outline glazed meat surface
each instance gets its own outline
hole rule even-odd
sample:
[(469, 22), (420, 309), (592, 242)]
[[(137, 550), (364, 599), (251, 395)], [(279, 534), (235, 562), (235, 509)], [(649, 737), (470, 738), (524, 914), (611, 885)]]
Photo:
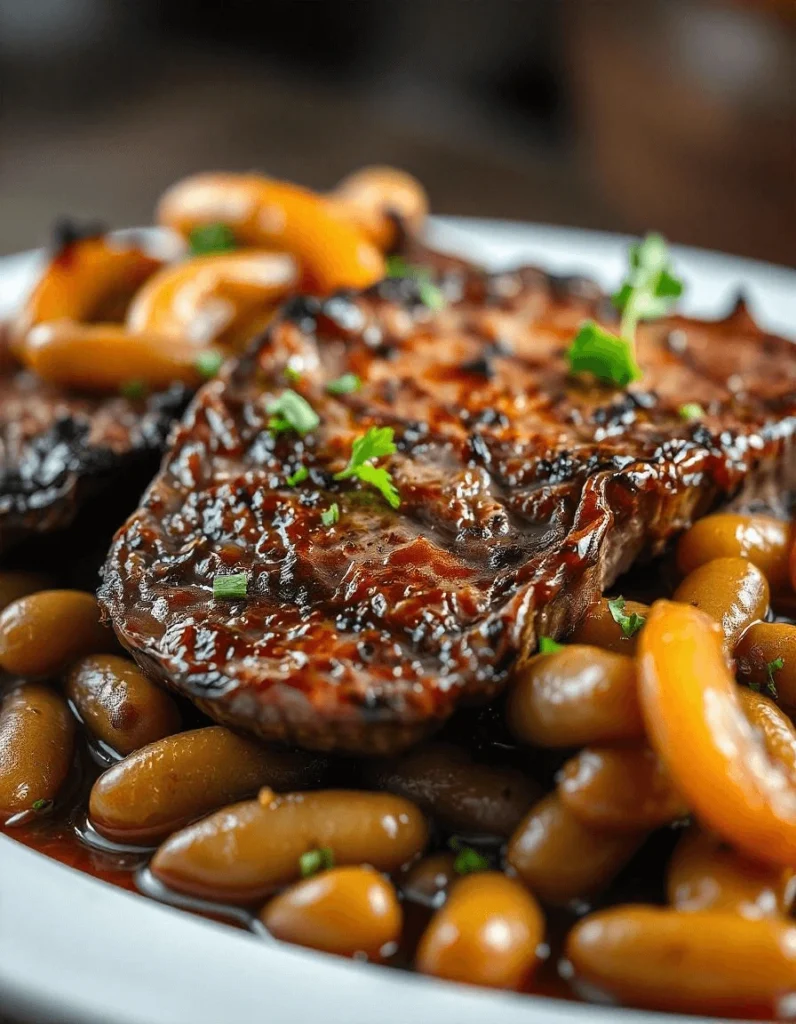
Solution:
[(27, 372), (10, 370), (0, 377), (0, 552), (25, 538), (69, 526), (84, 503), (117, 481), (138, 471), (155, 470), (172, 420), (183, 410), (187, 397), (181, 387), (143, 400), (130, 400), (120, 396), (92, 397), (70, 394), (46, 384)]
[[(388, 280), (361, 296), (297, 300), (240, 361), (200, 390), (178, 430), (163, 466), (138, 509), (117, 535), (106, 564), (100, 600), (125, 645), (147, 673), (191, 698), (213, 717), (248, 731), (312, 748), (385, 754), (405, 747), (441, 724), (459, 704), (487, 701), (505, 685), (514, 666), (534, 652), (539, 635), (564, 637), (590, 603), (640, 556), (653, 556), (695, 518), (732, 497), (753, 505), (794, 485), (793, 431), (796, 424), (796, 349), (756, 328), (742, 304), (724, 322), (708, 323), (674, 317), (641, 328), (638, 347), (645, 378), (624, 392), (570, 380), (564, 354), (578, 325), (587, 315), (613, 325), (609, 303), (591, 283), (526, 269), (498, 276), (455, 270), (447, 275), (448, 306), (430, 313), (412, 281)], [(399, 452), (385, 462), (402, 499), (394, 512), (377, 492), (351, 480), (333, 481), (349, 457), (353, 440), (372, 426), (392, 426)], [(299, 390), (321, 417), (318, 429), (306, 435), (268, 432), (269, 406), (287, 386)], [(213, 577), (243, 571), (250, 578), (245, 600), (213, 599)], [(348, 371), (362, 378), (360, 390), (334, 397), (326, 384)], [(687, 422), (678, 412), (684, 403), (701, 403), (706, 416)], [(326, 527), (320, 518), (333, 501), (341, 508), (339, 522)], [(291, 487), (286, 481), (303, 464), (309, 478)], [(287, 365), (302, 373), (298, 384), (285, 375)]]

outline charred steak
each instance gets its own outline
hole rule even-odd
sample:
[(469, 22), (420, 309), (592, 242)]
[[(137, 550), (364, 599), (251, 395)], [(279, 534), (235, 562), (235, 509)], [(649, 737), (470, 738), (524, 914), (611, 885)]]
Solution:
[[(411, 282), (387, 280), (364, 295), (297, 300), (239, 362), (200, 391), (179, 428), (160, 473), (116, 539), (107, 560), (100, 598), (121, 639), (147, 673), (191, 698), (214, 718), (261, 735), (326, 750), (385, 754), (406, 746), (442, 723), (460, 703), (485, 701), (503, 687), (514, 665), (534, 651), (537, 635), (564, 636), (590, 602), (641, 554), (653, 555), (694, 518), (741, 491), (749, 502), (792, 488), (795, 476), (793, 437), (796, 421), (796, 348), (759, 330), (741, 305), (724, 322), (706, 323), (675, 317), (641, 328), (638, 350), (645, 378), (626, 393), (569, 380), (563, 353), (585, 315), (611, 323), (604, 296), (583, 280), (555, 280), (534, 269), (488, 277), (477, 273), (454, 275), (447, 308), (432, 315)], [(396, 512), (373, 489), (332, 476), (346, 464), (354, 439), (373, 425), (394, 427), (398, 452), (386, 464), (401, 495)], [(268, 405), (290, 385), (300, 391), (321, 417), (320, 427), (304, 436), (268, 431)], [(248, 573), (248, 597), (236, 600), (213, 599), (213, 576), (236, 571)], [(358, 375), (362, 388), (344, 395), (329, 394), (327, 384), (346, 372)], [(700, 403), (707, 415), (688, 422), (678, 413), (684, 403)], [(321, 518), (332, 502), (339, 505), (340, 521), (327, 527)], [(301, 465), (310, 471), (304, 482), (286, 483)]]
[(138, 469), (154, 471), (171, 423), (184, 407), (188, 396), (182, 387), (137, 401), (118, 396), (92, 397), (72, 395), (46, 384), (26, 372), (10, 370), (0, 377), (0, 552), (24, 538), (64, 527), (70, 524), (83, 504), (108, 486)]

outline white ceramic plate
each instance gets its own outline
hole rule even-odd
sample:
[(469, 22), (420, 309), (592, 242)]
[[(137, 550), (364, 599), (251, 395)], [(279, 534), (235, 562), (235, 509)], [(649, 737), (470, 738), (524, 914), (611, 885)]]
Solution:
[[(436, 1024), (610, 1024), (621, 1020), (631, 1024), (674, 1024), (687, 1018), (627, 1011), (470, 989), (383, 968), (357, 964), (287, 946), (267, 944), (260, 939), (126, 893), (63, 866), (0, 835), (0, 1009), (40, 1022), (99, 1024), (403, 1024), (433, 1020)], [(531, 261), (557, 272), (584, 272), (608, 288), (616, 285), (625, 267), (628, 237), (504, 222), (440, 218), (431, 224), (430, 242), (496, 267)], [(689, 287), (682, 307), (699, 315), (720, 316), (742, 288), (763, 326), (796, 339), (796, 271), (698, 250), (674, 247), (676, 265)], [(0, 313), (13, 307), (28, 288), (41, 258), (36, 253), (0, 260)]]

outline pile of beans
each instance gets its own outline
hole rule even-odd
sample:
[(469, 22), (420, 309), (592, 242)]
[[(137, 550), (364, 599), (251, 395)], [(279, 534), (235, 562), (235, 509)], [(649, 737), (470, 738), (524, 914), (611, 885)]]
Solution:
[(560, 649), (537, 655), (519, 667), (505, 700), (483, 711), (463, 712), (440, 737), (389, 761), (341, 759), (265, 745), (213, 724), (151, 683), (119, 649), (89, 593), (49, 589), (49, 580), (27, 573), (0, 572), (0, 694), (0, 822), (27, 842), (68, 833), (73, 844), (90, 841), (109, 858), (137, 849), (146, 891), (243, 920), (260, 934), (339, 955), (404, 966), (441, 978), (502, 989), (611, 999), (622, 1005), (710, 1014), (771, 1018), (796, 1013), (796, 727), (796, 628), (786, 617), (793, 608), (796, 558), (792, 526), (763, 516), (717, 514), (700, 521), (681, 538), (675, 554), (676, 585), (652, 603), (599, 601)]

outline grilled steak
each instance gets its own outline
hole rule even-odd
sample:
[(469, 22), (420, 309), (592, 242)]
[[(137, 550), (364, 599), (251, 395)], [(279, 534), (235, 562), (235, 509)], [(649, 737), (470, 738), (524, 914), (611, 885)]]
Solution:
[[(793, 441), (796, 418), (796, 348), (757, 329), (742, 305), (724, 322), (706, 323), (676, 317), (641, 328), (638, 352), (646, 377), (626, 392), (571, 381), (563, 355), (579, 322), (588, 315), (610, 324), (608, 305), (596, 287), (579, 279), (555, 280), (535, 269), (493, 276), (461, 271), (450, 277), (448, 307), (433, 315), (420, 301), (417, 283), (389, 279), (363, 295), (297, 300), (239, 362), (199, 392), (178, 430), (160, 473), (111, 547), (99, 596), (120, 637), (146, 672), (191, 698), (213, 717), (268, 738), (280, 738), (312, 748), (383, 754), (405, 747), (438, 726), (461, 703), (486, 701), (503, 687), (514, 665), (534, 651), (538, 635), (564, 636), (592, 600), (639, 556), (659, 553), (672, 535), (712, 507), (742, 492), (747, 502), (789, 490), (796, 476)], [(394, 512), (374, 489), (332, 476), (346, 464), (354, 438), (373, 425), (394, 427), (398, 453), (385, 462), (401, 495), (401, 507)], [(287, 365), (302, 368), (298, 389), (320, 415), (321, 426), (306, 436), (268, 432), (269, 404), (288, 386)], [(212, 577), (235, 570), (249, 574), (248, 597), (236, 600), (213, 599)], [(362, 389), (335, 397), (326, 384), (348, 371), (361, 377)], [(683, 403), (701, 403), (707, 415), (689, 423), (678, 413)], [(340, 507), (339, 523), (325, 527), (321, 517), (333, 501)], [(309, 478), (291, 488), (286, 481), (303, 464)]]
[(154, 472), (170, 425), (186, 404), (187, 396), (182, 387), (135, 402), (119, 396), (93, 397), (71, 395), (44, 383), (26, 372), (9, 370), (0, 377), (0, 551), (29, 536), (68, 526), (87, 500), (135, 471)]

